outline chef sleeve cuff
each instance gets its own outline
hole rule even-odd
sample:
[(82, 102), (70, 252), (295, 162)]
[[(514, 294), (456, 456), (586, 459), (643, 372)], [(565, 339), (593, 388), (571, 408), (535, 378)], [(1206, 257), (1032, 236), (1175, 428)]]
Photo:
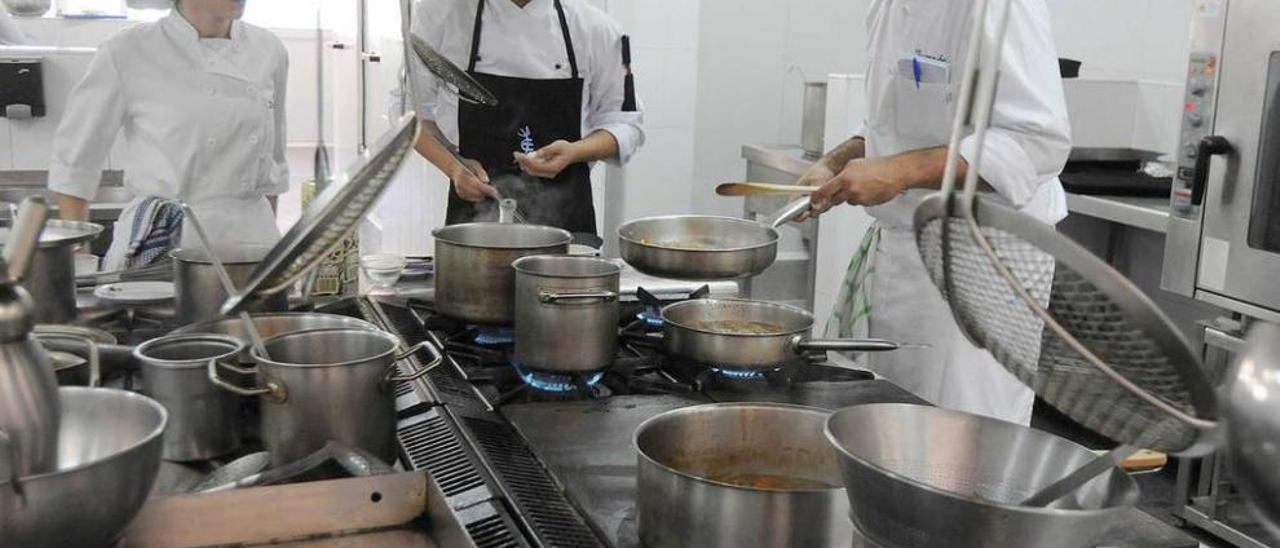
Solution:
[[(979, 176), (999, 194), (1010, 202), (1015, 208), (1021, 208), (1029, 202), (1044, 181), (1040, 180), (1034, 165), (1016, 138), (1007, 132), (992, 127), (986, 134), (986, 145), (983, 149)], [(960, 147), (960, 153), (972, 168), (979, 144), (975, 135), (970, 135), (963, 140)]]
[(606, 131), (614, 137), (618, 145), (618, 156), (605, 160), (619, 166), (627, 164), (643, 144), (645, 137), (643, 132), (638, 125), (622, 122), (611, 122), (597, 125), (590, 131)]
[(290, 184), (289, 177), (289, 169), (287, 165), (277, 164), (273, 167), (268, 183), (263, 186), (262, 191), (267, 195), (278, 195), (283, 194), (289, 191)]
[(52, 191), (62, 194), (72, 196), (86, 200), (90, 200), (95, 196), (101, 181), (102, 173), (101, 169), (88, 169), (69, 166), (55, 162), (49, 169), (48, 178), (48, 188)]

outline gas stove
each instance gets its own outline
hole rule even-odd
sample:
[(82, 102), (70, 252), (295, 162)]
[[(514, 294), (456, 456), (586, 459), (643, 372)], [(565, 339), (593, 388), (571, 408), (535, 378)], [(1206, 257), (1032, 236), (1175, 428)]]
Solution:
[(833, 409), (868, 402), (921, 402), (914, 396), (865, 372), (833, 366), (814, 355), (771, 371), (747, 374), (669, 358), (661, 352), (659, 307), (699, 293), (661, 296), (641, 290), (624, 305), (617, 360), (604, 370), (583, 375), (551, 375), (523, 370), (512, 364), (510, 333), (463, 324), (435, 313), (429, 301), (360, 299), (340, 302), (324, 311), (362, 317), (400, 336), (408, 346), (428, 339), (444, 350), (445, 362), (415, 383), (402, 384), (397, 390), (402, 463), (409, 468), (427, 470), (444, 494), (450, 516), (467, 532), (461, 544), (480, 547), (533, 546), (638, 546), (634, 521), (635, 460), (630, 435), (643, 420), (670, 409), (707, 403), (753, 401), (792, 403)]

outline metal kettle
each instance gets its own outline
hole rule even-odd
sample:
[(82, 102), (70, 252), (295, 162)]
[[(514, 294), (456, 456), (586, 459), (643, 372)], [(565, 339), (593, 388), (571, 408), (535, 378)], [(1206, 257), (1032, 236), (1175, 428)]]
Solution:
[(32, 298), (20, 284), (30, 266), (48, 214), (49, 207), (42, 198), (30, 198), (23, 202), (4, 248), (3, 262), (0, 266), (0, 470), (15, 478), (55, 470), (57, 465), (57, 441), (61, 413), (58, 396), (56, 376), (46, 353), (33, 337)]

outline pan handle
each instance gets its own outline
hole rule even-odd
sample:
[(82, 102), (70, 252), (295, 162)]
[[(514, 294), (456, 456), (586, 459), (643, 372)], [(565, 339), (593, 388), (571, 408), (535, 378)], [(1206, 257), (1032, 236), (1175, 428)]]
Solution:
[(571, 300), (599, 300), (604, 302), (608, 302), (617, 299), (619, 295), (617, 292), (606, 290), (598, 290), (571, 292), (561, 293), (547, 290), (539, 291), (539, 301), (544, 304), (556, 304), (562, 301)]
[(809, 208), (810, 200), (809, 196), (803, 196), (787, 204), (772, 215), (769, 224), (772, 228), (777, 228), (787, 223)]
[(895, 342), (879, 339), (821, 339), (807, 340), (802, 337), (798, 336), (792, 339), (792, 347), (798, 353), (809, 351), (843, 351), (866, 352), (877, 352), (897, 350), (902, 346)]

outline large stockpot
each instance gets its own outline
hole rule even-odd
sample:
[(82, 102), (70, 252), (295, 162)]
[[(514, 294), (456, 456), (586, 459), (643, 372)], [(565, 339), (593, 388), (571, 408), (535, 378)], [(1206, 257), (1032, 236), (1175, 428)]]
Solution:
[(888, 351), (900, 348), (897, 343), (875, 339), (811, 340), (807, 338), (813, 324), (813, 316), (803, 309), (771, 302), (733, 299), (695, 299), (666, 306), (661, 312), (664, 326), (664, 348), (667, 353), (701, 364), (727, 369), (748, 371), (777, 368), (796, 361), (809, 351)]
[(623, 260), (641, 272), (660, 278), (692, 280), (713, 280), (749, 278), (761, 273), (774, 263), (777, 254), (778, 228), (808, 208), (808, 197), (790, 202), (777, 212), (769, 222), (758, 222), (739, 218), (696, 215), (684, 215), (643, 218), (627, 222), (619, 227), (619, 246)]
[[(58, 441), (58, 463), (55, 471), (18, 478), (0, 477), (0, 545), (18, 547), (48, 547), (111, 546), (146, 501), (161, 464), (162, 437), (168, 414), (160, 404), (142, 395), (119, 390), (95, 388), (64, 387), (59, 389), (62, 411)], [(6, 456), (0, 439), (0, 470)]]
[(1028, 548), (1089, 547), (1124, 520), (1127, 510), (1140, 498), (1135, 480), (1116, 468), (1048, 507), (1027, 507), (1018, 504), (1037, 491), (1097, 457), (1093, 452), (1068, 440), (1016, 424), (942, 408), (904, 404), (873, 404), (846, 408), (829, 417), (825, 433), (839, 457), (854, 524), (862, 534), (877, 545), (892, 548), (953, 548), (1011, 546)]
[(235, 361), (245, 345), (233, 337), (206, 334), (173, 335), (150, 340), (137, 347), (133, 355), (142, 367), (143, 392), (160, 402), (170, 414), (164, 437), (163, 459), (173, 461), (202, 461), (230, 453), (240, 447), (240, 401), (235, 395), (219, 389), (206, 378), (208, 364), (218, 361)]
[[(36, 323), (60, 324), (73, 322), (77, 316), (75, 270), (75, 250), (79, 245), (95, 239), (104, 229), (101, 225), (84, 222), (57, 220), (48, 220), (40, 236), (38, 247), (23, 283), (24, 287), (31, 296), (34, 304), (33, 317)], [(0, 229), (0, 242), (6, 238), (8, 229)]]
[(517, 260), (512, 264), (516, 272), (514, 360), (521, 369), (559, 373), (588, 373), (605, 369), (612, 364), (617, 354), (618, 327), (620, 315), (619, 297), (621, 268), (611, 261), (587, 257), (561, 256), (532, 256)]
[[(309, 312), (252, 313), (251, 318), (262, 339), (266, 339), (285, 334), (318, 329), (346, 328), (378, 330), (376, 325), (360, 319), (341, 315)], [(244, 322), (239, 318), (224, 318), (215, 320), (188, 325), (173, 331), (171, 334), (178, 335), (199, 333), (231, 336), (244, 343), (245, 348), (240, 354), (239, 362), (243, 365), (250, 365), (254, 363), (250, 354), (251, 336), (246, 330)]]
[(511, 265), (515, 260), (532, 255), (567, 254), (573, 236), (567, 231), (547, 226), (494, 223), (468, 223), (441, 227), (432, 232), (435, 242), (435, 294), (437, 311), (447, 316), (477, 324), (508, 325), (515, 320), (514, 298), (515, 272)]
[[(254, 370), (212, 361), (208, 362), (207, 377), (223, 389), (246, 396), (261, 396), (262, 438), (274, 466), (286, 464), (307, 456), (333, 441), (366, 451), (389, 463), (395, 460), (395, 406), (391, 382), (416, 380), (441, 362), (443, 357), (433, 345), (425, 341), (407, 350), (400, 350), (399, 338), (385, 332), (361, 329), (340, 328), (295, 332), (267, 339), (263, 344), (269, 358), (256, 349), (252, 351), (259, 387), (248, 390), (219, 378), (218, 367), (242, 374), (253, 374)], [(433, 361), (406, 376), (397, 375), (396, 363), (423, 349), (433, 355)]]
[[(175, 315), (179, 326), (221, 318), (221, 307), (229, 297), (216, 269), (206, 250), (201, 248), (183, 248), (171, 251), (170, 255), (173, 260), (175, 295)], [(232, 282), (237, 288), (244, 287), (249, 282), (254, 271), (271, 248), (259, 245), (229, 245), (215, 249), (216, 256), (223, 264)], [(288, 292), (280, 292), (257, 301), (248, 308), (252, 312), (264, 312), (283, 311), (288, 309)]]
[(837, 461), (823, 437), (823, 426), (830, 412), (818, 409), (781, 404), (733, 403), (695, 406), (669, 411), (647, 420), (635, 432), (634, 443), (638, 456), (637, 500), (639, 536), (648, 548), (688, 547), (697, 548), (756, 546), (785, 547), (849, 546), (854, 535)]

